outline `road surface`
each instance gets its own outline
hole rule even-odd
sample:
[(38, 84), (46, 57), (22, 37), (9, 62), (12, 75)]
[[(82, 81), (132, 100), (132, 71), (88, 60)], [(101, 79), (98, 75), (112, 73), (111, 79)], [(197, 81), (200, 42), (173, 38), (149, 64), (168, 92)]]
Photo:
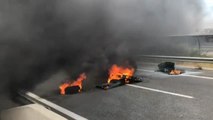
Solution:
[(144, 82), (131, 85), (127, 85), (119, 87), (105, 91), (100, 89), (93, 88), (78, 94), (61, 96), (56, 91), (60, 83), (62, 78), (65, 77), (64, 73), (60, 72), (52, 77), (48, 80), (38, 85), (36, 89), (32, 92), (37, 95), (68, 110), (77, 114), (85, 118), (92, 120), (160, 120), (211, 120), (213, 117), (212, 110), (213, 112), (213, 71), (209, 71), (189, 69), (185, 69), (186, 73), (182, 75), (174, 76), (169, 75), (155, 71), (157, 68), (155, 64), (140, 64), (139, 62), (138, 66), (137, 75), (144, 76)]

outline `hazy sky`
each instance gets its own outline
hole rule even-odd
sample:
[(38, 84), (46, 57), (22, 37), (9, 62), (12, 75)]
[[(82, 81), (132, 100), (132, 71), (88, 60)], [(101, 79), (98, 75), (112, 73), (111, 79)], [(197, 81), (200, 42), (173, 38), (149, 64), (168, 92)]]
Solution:
[(204, 3), (205, 7), (204, 5), (205, 10), (205, 14), (204, 23), (203, 27), (206, 28), (213, 28), (213, 0), (204, 0), (205, 5)]

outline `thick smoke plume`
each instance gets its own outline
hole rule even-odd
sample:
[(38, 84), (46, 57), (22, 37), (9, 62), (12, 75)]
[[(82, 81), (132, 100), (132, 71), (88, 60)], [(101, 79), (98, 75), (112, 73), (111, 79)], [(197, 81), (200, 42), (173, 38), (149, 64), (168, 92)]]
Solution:
[(18, 89), (31, 89), (51, 75), (62, 69), (70, 71), (70, 76), (75, 77), (81, 72), (85, 72), (90, 76), (88, 81), (92, 81), (99, 77), (106, 76), (108, 67), (114, 63), (127, 63), (123, 61), (128, 59), (130, 64), (136, 67), (132, 56), (139, 54), (148, 54), (153, 53), (156, 48), (160, 49), (163, 44), (159, 36), (186, 33), (198, 28), (202, 17), (202, 3), (197, 0), (1, 0), (0, 5), (0, 61), (1, 93), (10, 90), (12, 93)]

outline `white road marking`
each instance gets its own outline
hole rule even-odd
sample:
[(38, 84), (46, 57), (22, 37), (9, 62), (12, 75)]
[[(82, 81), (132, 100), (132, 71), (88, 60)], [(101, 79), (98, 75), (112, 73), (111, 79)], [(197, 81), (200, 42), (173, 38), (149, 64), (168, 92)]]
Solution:
[(142, 89), (148, 90), (161, 93), (172, 95), (186, 98), (192, 99), (195, 97), (186, 95), (170, 92), (161, 90), (145, 87), (131, 84), (127, 84), (127, 86), (129, 86)]
[(196, 71), (184, 71), (186, 72), (180, 75), (190, 75), (201, 74), (203, 72), (198, 71), (194, 72)]
[(57, 110), (62, 113), (74, 119), (79, 120), (88, 120), (88, 119), (81, 116), (66, 109), (62, 107), (51, 102), (36, 95), (30, 92), (26, 92), (25, 94), (30, 97), (46, 105), (51, 107), (56, 110)]
[(183, 75), (185, 74), (181, 75), (181, 76), (185, 76), (197, 78), (209, 79), (213, 79), (213, 77), (200, 76), (192, 75)]

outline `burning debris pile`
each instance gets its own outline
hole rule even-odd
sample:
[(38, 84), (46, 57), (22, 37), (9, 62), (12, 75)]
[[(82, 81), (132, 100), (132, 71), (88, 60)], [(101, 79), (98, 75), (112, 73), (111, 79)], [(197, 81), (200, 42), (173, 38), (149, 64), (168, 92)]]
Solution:
[[(109, 68), (108, 73), (108, 77), (107, 82), (96, 86), (98, 88), (105, 89), (105, 90), (116, 87), (123, 85), (137, 82), (141, 82), (143, 81), (141, 77), (137, 77), (133, 76), (135, 72), (135, 68), (134, 68), (131, 66), (120, 66), (116, 64), (114, 64)], [(68, 94), (72, 94), (81, 92), (83, 87), (82, 84), (83, 80), (85, 80), (87, 78), (85, 73), (81, 73), (83, 74), (80, 74), (76, 81), (73, 82), (69, 81), (64, 83), (59, 86), (60, 94), (63, 95)]]
[(86, 78), (86, 74), (85, 73), (81, 73), (83, 74), (80, 74), (76, 81), (73, 82), (69, 81), (64, 83), (59, 86), (60, 92), (61, 95), (70, 94), (72, 94), (77, 93), (82, 91), (82, 84), (83, 80), (87, 79)]
[(133, 76), (135, 72), (135, 69), (133, 67), (129, 66), (125, 67), (123, 66), (119, 66), (115, 64), (109, 69), (109, 76), (107, 81), (108, 82), (100, 85), (97, 85), (97, 88), (105, 89), (105, 90), (116, 87), (127, 84), (132, 83), (138, 82), (142, 82), (142, 78), (136, 77)]
[(158, 64), (159, 71), (166, 73), (168, 73), (170, 75), (178, 75), (184, 73), (184, 71), (179, 70), (175, 69), (175, 63), (171, 62), (166, 62)]
[(125, 67), (119, 66), (115, 64), (109, 69), (109, 77), (107, 82), (109, 85), (112, 81), (113, 83), (113, 80), (117, 81), (121, 79), (125, 79), (124, 80), (125, 83), (129, 83), (129, 79), (133, 76), (135, 70), (131, 66), (129, 67)]

